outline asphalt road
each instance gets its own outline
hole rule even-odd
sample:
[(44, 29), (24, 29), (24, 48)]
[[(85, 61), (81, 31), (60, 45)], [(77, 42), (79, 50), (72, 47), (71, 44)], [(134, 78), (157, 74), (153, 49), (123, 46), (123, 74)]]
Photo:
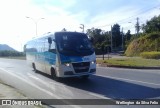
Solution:
[[(160, 99), (160, 70), (149, 70), (131, 69), (115, 68), (101, 67), (97, 67), (97, 73), (94, 75), (90, 76), (89, 80), (84, 81), (78, 78), (70, 78), (64, 79), (58, 82), (50, 78), (50, 76), (40, 73), (34, 73), (34, 72), (31, 67), (28, 66), (25, 60), (4, 59), (0, 59), (0, 79), (4, 82), (10, 85), (11, 85), (19, 90), (28, 97), (32, 99)], [(119, 106), (118, 105), (114, 106), (106, 106), (109, 107), (115, 108), (119, 107), (123, 108), (124, 107), (128, 107), (127, 105), (123, 106), (123, 105)], [(139, 107), (146, 108), (150, 108), (152, 106), (143, 105), (137, 106)], [(83, 107), (74, 105), (72, 106), (68, 106), (71, 107)], [(153, 108), (159, 108), (160, 106), (158, 106), (154, 105)], [(133, 107), (137, 108), (138, 107), (133, 105), (129, 107)], [(106, 108), (107, 107), (101, 105), (100, 107), (102, 107)], [(89, 107), (88, 105), (87, 108)], [(95, 108), (97, 107), (96, 105)]]

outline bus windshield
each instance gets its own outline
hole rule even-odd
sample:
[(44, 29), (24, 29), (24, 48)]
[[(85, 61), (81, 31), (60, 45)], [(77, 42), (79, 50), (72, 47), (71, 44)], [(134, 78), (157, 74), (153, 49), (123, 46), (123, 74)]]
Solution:
[(58, 33), (54, 36), (56, 36), (56, 42), (58, 47), (59, 53), (66, 55), (75, 56), (85, 56), (90, 55), (94, 53), (94, 51), (90, 42), (88, 38), (85, 34), (79, 33), (69, 33), (65, 32), (67, 33), (63, 32), (65, 33)]

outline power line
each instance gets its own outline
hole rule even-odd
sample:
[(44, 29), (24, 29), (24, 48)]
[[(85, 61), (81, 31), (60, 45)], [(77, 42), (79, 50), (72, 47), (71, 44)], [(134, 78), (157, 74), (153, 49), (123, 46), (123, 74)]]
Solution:
[[(126, 22), (126, 20), (130, 19), (134, 17), (136, 18), (138, 15), (142, 15), (143, 14), (156, 8), (160, 6), (160, 4), (157, 5), (151, 8), (147, 9), (143, 11), (141, 11), (137, 14), (127, 18), (117, 21), (113, 23), (108, 24), (100, 26), (97, 26), (97, 28), (103, 27), (110, 26), (116, 23), (118, 23), (116, 22), (123, 24), (121, 22), (127, 23)], [(133, 20), (134, 20), (134, 19), (133, 18)]]
[(136, 16), (141, 15), (156, 8), (160, 6), (160, 4), (159, 4), (155, 6), (146, 10), (142, 11), (141, 11), (137, 14), (125, 19), (120, 20), (117, 22), (122, 22), (133, 17), (138, 17)]

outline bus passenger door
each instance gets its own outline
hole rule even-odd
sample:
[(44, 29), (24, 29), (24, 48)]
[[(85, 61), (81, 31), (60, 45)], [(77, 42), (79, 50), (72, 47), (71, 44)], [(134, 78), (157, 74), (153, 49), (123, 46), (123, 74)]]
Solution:
[(45, 59), (45, 70), (47, 74), (51, 75), (51, 66), (54, 65), (55, 65), (56, 59), (56, 55), (55, 42), (54, 41), (50, 42), (47, 40), (45, 43), (45, 47), (47, 51), (44, 53), (46, 53), (45, 56), (46, 54)]
[(40, 40), (38, 40), (37, 44), (38, 42), (38, 53), (36, 55), (36, 59), (35, 63), (37, 70), (42, 71), (40, 72), (45, 72), (45, 59), (44, 50), (45, 52), (44, 45), (44, 40), (42, 39)]

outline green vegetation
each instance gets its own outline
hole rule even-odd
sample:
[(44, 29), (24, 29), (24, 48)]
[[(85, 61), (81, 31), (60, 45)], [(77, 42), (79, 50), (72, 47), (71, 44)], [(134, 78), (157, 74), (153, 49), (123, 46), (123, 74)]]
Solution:
[(145, 52), (156, 51), (160, 51), (160, 34), (159, 32), (155, 33), (157, 32), (153, 33), (151, 33), (144, 35), (146, 36), (141, 36), (137, 39), (135, 39), (131, 42), (127, 48), (126, 53), (125, 51), (126, 56), (138, 56), (141, 54), (139, 53)]
[[(87, 30), (87, 33), (91, 39), (95, 49), (97, 55), (98, 54), (106, 53), (107, 49), (109, 51), (111, 51), (111, 41), (112, 41), (112, 48), (113, 46), (112, 52), (118, 51), (119, 53), (122, 49), (122, 38), (123, 40), (123, 45), (125, 46), (124, 51), (126, 52), (122, 55), (128, 56), (132, 56), (131, 57), (125, 58), (112, 58), (108, 60), (103, 60), (97, 59), (97, 63), (103, 64), (106, 65), (112, 65), (138, 67), (160, 67), (160, 60), (154, 60), (156, 59), (160, 59), (160, 15), (154, 17), (150, 20), (148, 21), (144, 24), (140, 25), (137, 19), (137, 22), (135, 26), (136, 34), (131, 35), (131, 31), (129, 29), (125, 35), (123, 32), (120, 32), (120, 25), (118, 24), (114, 24), (111, 31), (106, 31), (99, 29), (94, 28), (90, 29)], [(140, 56), (143, 58), (137, 57), (132, 57), (135, 56)], [(111, 40), (111, 36), (112, 36), (112, 40)], [(142, 30), (142, 32), (139, 31)]]
[(143, 24), (142, 23), (141, 28), (145, 34), (146, 33), (159, 32), (160, 32), (160, 14), (159, 16), (155, 16), (150, 20), (145, 23), (147, 24)]
[(140, 55), (142, 58), (151, 59), (160, 59), (160, 52), (142, 52)]
[(22, 52), (14, 51), (7, 50), (3, 50), (1, 51), (0, 52), (0, 57), (13, 57), (24, 56), (26, 55)]
[[(155, 16), (149, 20), (145, 23), (141, 25), (140, 24), (138, 20), (137, 21), (135, 25), (136, 34), (131, 34), (131, 32), (129, 29), (125, 35), (123, 32), (122, 30), (121, 32), (121, 26), (118, 24), (113, 24), (110, 31), (106, 31), (98, 28), (95, 28), (87, 29), (87, 34), (91, 40), (95, 49), (96, 55), (106, 53), (111, 51), (114, 52), (118, 52), (124, 50), (125, 50), (127, 56), (139, 56), (141, 52), (159, 51), (160, 51), (160, 14), (159, 16)], [(111, 45), (112, 42), (112, 46)], [(110, 48), (112, 47), (112, 49)], [(140, 32), (141, 31), (143, 32)]]
[(142, 24), (141, 26), (141, 30), (144, 32), (142, 33), (138, 36), (132, 36), (132, 38), (128, 41), (129, 45), (128, 43), (126, 47), (127, 48), (125, 52), (126, 56), (140, 56), (140, 54), (145, 58), (157, 58), (157, 54), (153, 53), (155, 54), (147, 53), (148, 54), (142, 52), (149, 52), (160, 51), (160, 15), (154, 17), (150, 20), (145, 23), (147, 24)]
[(160, 60), (149, 59), (145, 59), (137, 57), (132, 57), (130, 58), (114, 58), (107, 60), (108, 59), (103, 60), (101, 59), (97, 59), (97, 63), (101, 64), (112, 65), (124, 66), (139, 67), (160, 67)]
[(109, 47), (109, 42), (110, 44), (109, 39), (111, 37), (111, 33), (109, 32), (104, 32), (100, 29), (92, 28), (90, 29), (89, 30), (88, 28), (87, 33), (90, 38), (95, 49), (96, 54), (102, 54), (103, 53), (102, 49), (103, 51), (108, 45)]
[(3, 51), (0, 51), (0, 57), (3, 58), (14, 59), (18, 59), (25, 60), (26, 59), (25, 54), (26, 53), (15, 51), (5, 50), (1, 50)]
[(26, 60), (26, 57), (24, 56), (20, 56), (12, 57), (14, 56), (11, 56), (7, 57), (0, 57), (0, 58), (11, 59), (17, 59), (22, 60)]
[(92, 41), (92, 43), (95, 49), (96, 54), (101, 54), (106, 53), (111, 51), (111, 37), (112, 35), (112, 40), (113, 48), (117, 50), (121, 49), (119, 50), (121, 50), (122, 40), (122, 34), (124, 34), (120, 32), (120, 25), (118, 24), (114, 24), (112, 28), (112, 31), (105, 31), (101, 29), (96, 28), (92, 28), (87, 30), (87, 34), (90, 38)]

